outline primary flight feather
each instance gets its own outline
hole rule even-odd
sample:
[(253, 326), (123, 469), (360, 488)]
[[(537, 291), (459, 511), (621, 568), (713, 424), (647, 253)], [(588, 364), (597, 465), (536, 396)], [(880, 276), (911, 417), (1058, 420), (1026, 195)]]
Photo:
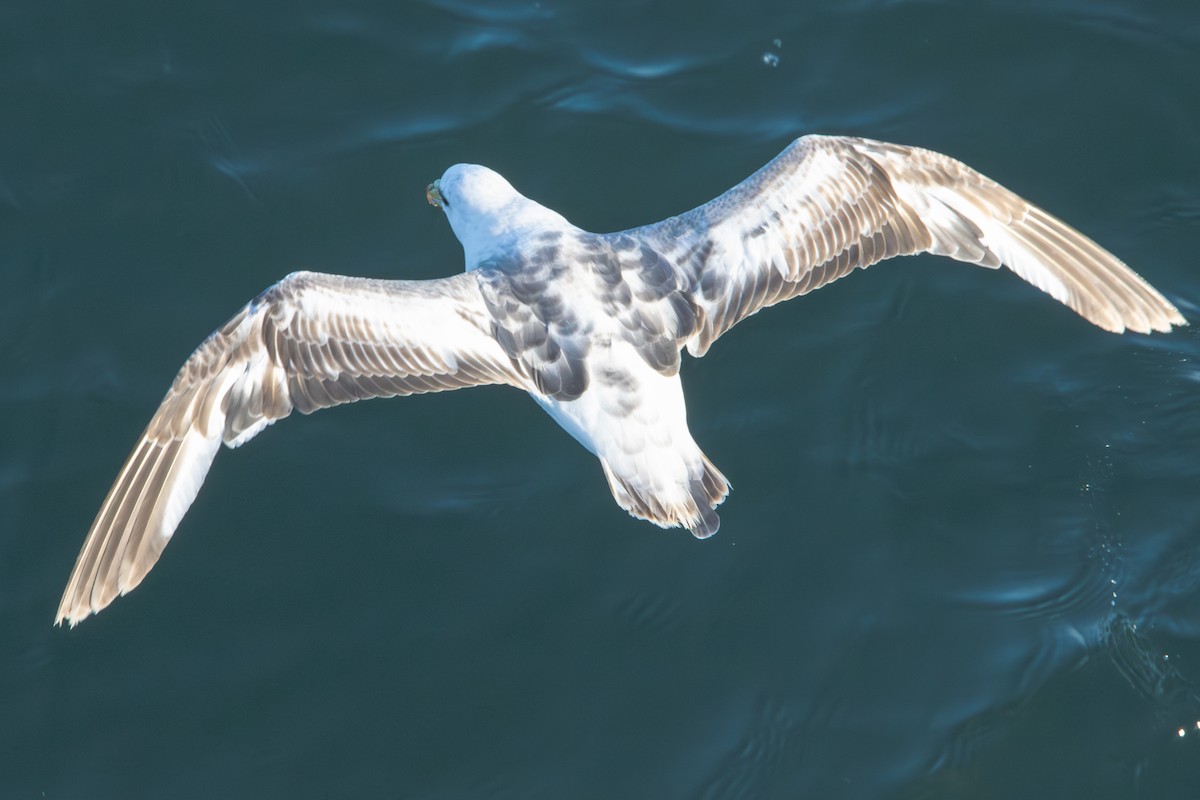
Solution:
[(1187, 323), (1175, 307), (1116, 257), (1077, 231), (960, 162), (932, 151), (858, 138), (805, 135), (749, 178), (704, 206), (651, 225), (611, 234), (591, 234), (519, 193), (499, 174), (478, 165), (456, 165), (427, 188), (427, 199), (443, 209), (464, 250), (467, 272), (431, 281), (382, 281), (306, 272), (293, 273), (259, 295), (205, 341), (185, 363), (100, 508), (71, 574), (55, 620), (73, 625), (137, 586), (157, 560), (199, 489), (221, 443), (234, 448), (295, 409), (307, 413), (343, 402), (505, 383), (526, 391), (563, 427), (598, 457), (616, 502), (631, 514), (664, 527), (685, 527), (699, 538), (715, 534), (729, 483), (697, 446), (687, 426), (679, 369), (682, 349), (701, 357), (715, 340), (748, 315), (892, 256), (928, 252), (991, 268), (1003, 266), (1107, 331), (1151, 333)]

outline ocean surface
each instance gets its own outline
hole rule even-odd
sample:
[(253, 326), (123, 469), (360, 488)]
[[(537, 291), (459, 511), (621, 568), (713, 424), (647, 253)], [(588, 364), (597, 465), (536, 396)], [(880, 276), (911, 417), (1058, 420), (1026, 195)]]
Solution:
[(718, 535), (704, 542), (631, 519), (614, 504), (598, 463), (517, 390), (498, 388), (363, 403), (285, 420), (237, 451), (224, 451), (160, 563), (136, 591), (73, 630), (51, 626), (58, 601), (86, 531), (121, 464), (191, 349), (250, 298), (296, 268), (379, 277), (433, 278), (462, 270), (462, 250), (423, 188), (456, 161), (491, 165), (527, 194), (593, 231), (627, 228), (689, 209), (742, 180), (802, 133), (846, 133), (924, 146), (956, 156), (1065, 219), (1122, 257), (1200, 324), (1200, 8), (1194, 0), (1030, 0), (1022, 2), (505, 2), (101, 4), (70, 0), (0, 4), (0, 794), (2, 798), (897, 798), (1197, 798), (1200, 784), (1200, 325), (1157, 337), (1106, 334), (1012, 276), (926, 256), (891, 261), (749, 319), (683, 370), (693, 434), (733, 484)]

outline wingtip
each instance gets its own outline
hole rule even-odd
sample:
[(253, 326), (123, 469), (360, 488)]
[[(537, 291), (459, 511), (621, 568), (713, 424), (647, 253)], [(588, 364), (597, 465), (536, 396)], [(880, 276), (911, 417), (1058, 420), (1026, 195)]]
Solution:
[(65, 626), (71, 629), (75, 628), (80, 622), (98, 612), (102, 606), (98, 608), (93, 605), (88, 597), (79, 598), (70, 588), (62, 598), (54, 620), (55, 627)]
[(1134, 333), (1146, 335), (1171, 332), (1174, 328), (1188, 326), (1188, 321), (1177, 308), (1147, 285), (1154, 294), (1156, 302), (1119, 303), (1111, 300), (1106, 303), (1066, 302), (1070, 307), (1090, 322), (1105, 331), (1117, 334)]
[(90, 611), (86, 612), (82, 614), (78, 614), (74, 611), (65, 611), (60, 609), (55, 617), (54, 624), (55, 627), (61, 627), (65, 624), (68, 629), (74, 629), (78, 623), (90, 615)]
[(1116, 333), (1132, 332), (1147, 335), (1158, 333), (1169, 333), (1175, 329), (1189, 326), (1189, 322), (1178, 310), (1171, 306), (1168, 311), (1147, 320), (1147, 324), (1141, 325), (1132, 324), (1126, 320), (1122, 326), (1111, 330)]
[(1159, 307), (1155, 310), (1159, 313), (1153, 314), (1150, 319), (1150, 330), (1143, 332), (1148, 333), (1154, 332), (1167, 333), (1177, 327), (1185, 327), (1189, 325), (1188, 321), (1174, 304), (1158, 293)]

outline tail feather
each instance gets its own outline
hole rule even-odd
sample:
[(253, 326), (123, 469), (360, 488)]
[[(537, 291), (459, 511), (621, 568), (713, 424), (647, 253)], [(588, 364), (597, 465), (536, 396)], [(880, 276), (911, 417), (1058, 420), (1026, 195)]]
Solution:
[(615, 501), (634, 517), (646, 520), (664, 528), (683, 527), (702, 540), (716, 533), (720, 525), (720, 520), (714, 509), (722, 503), (729, 493), (730, 483), (702, 452), (687, 484), (670, 487), (670, 492), (656, 492), (653, 486), (615, 474), (606, 460), (600, 459)]

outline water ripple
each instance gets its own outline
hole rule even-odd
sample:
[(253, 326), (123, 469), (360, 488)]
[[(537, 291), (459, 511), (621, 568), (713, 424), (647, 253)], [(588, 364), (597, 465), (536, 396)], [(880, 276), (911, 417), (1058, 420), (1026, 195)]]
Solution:
[(582, 51), (581, 56), (586, 64), (612, 77), (651, 81), (677, 76), (716, 64), (720, 59), (722, 54), (711, 52), (700, 52), (669, 54), (652, 53), (636, 57), (591, 48)]
[(698, 796), (704, 800), (735, 800), (739, 798), (755, 798), (774, 794), (771, 783), (785, 767), (793, 771), (804, 761), (802, 727), (783, 705), (769, 698), (760, 698), (740, 738), (728, 751), (725, 756), (712, 764), (709, 776)]
[(1046, 572), (1040, 573), (1016, 571), (1002, 574), (993, 585), (985, 585), (977, 579), (970, 588), (960, 590), (953, 595), (956, 601), (985, 610), (992, 614), (1020, 619), (1034, 619), (1046, 621), (1071, 617), (1078, 609), (1099, 607), (1105, 603), (1110, 590), (1107, 580), (1090, 570), (1080, 575), (1067, 575)]
[(1143, 231), (1160, 233), (1164, 230), (1180, 228), (1200, 229), (1200, 196), (1195, 185), (1165, 181), (1158, 184), (1155, 195), (1139, 207), (1138, 217)]
[(1166, 529), (1160, 535), (1161, 542), (1144, 559), (1147, 563), (1145, 574), (1153, 576), (1153, 591), (1143, 598), (1144, 614), (1156, 627), (1167, 630), (1178, 636), (1200, 637), (1200, 546), (1191, 534), (1193, 524), (1181, 523), (1173, 529)]
[(470, 0), (428, 0), (429, 6), (449, 12), (456, 16), (477, 22), (493, 25), (547, 21), (555, 18), (554, 4), (524, 0), (513, 2), (470, 2)]
[(617, 603), (613, 612), (618, 620), (640, 631), (656, 634), (661, 634), (679, 625), (686, 616), (684, 605), (676, 601), (667, 593), (646, 591), (623, 598)]

